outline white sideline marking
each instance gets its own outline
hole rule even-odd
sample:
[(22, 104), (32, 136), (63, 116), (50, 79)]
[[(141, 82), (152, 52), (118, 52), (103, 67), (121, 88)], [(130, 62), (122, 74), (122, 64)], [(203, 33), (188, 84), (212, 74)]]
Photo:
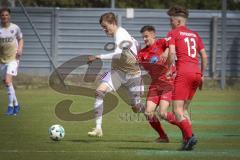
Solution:
[[(151, 155), (155, 155), (151, 153), (163, 154), (168, 154), (169, 156), (180, 155), (185, 155), (198, 156), (202, 155), (215, 156), (217, 157), (222, 156), (239, 157), (240, 157), (240, 154), (236, 152), (229, 151), (219, 151), (191, 151), (187, 152), (170, 150), (166, 151), (158, 150), (160, 151), (155, 150), (151, 150), (137, 149), (135, 150), (98, 150), (80, 151), (82, 150), (76, 151), (71, 151), (61, 150), (57, 151), (45, 150), (0, 150), (0, 153), (130, 153), (128, 152), (136, 153), (140, 155), (150, 156)], [(142, 152), (143, 151), (145, 152)]]

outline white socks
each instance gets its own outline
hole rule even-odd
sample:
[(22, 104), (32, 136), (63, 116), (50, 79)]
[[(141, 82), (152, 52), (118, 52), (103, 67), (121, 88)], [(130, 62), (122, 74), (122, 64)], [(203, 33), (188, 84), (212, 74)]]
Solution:
[(97, 129), (101, 129), (102, 124), (102, 120), (103, 106), (103, 99), (101, 98), (96, 98), (94, 106), (96, 121), (96, 127)]
[(15, 92), (14, 88), (12, 84), (8, 85), (10, 86), (6, 86), (7, 91), (8, 95), (8, 106), (13, 107), (13, 106), (17, 106), (18, 104), (18, 103)]

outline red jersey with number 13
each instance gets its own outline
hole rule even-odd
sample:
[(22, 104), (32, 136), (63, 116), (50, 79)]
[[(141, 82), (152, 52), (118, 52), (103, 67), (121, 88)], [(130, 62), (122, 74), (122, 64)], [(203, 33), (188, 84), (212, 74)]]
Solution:
[(179, 27), (174, 29), (169, 32), (167, 36), (169, 41), (169, 45), (175, 45), (176, 51), (176, 68), (178, 72), (192, 72), (201, 73), (201, 72), (198, 65), (198, 54), (204, 47), (203, 43), (197, 32), (194, 32), (186, 27), (187, 26), (181, 26)]

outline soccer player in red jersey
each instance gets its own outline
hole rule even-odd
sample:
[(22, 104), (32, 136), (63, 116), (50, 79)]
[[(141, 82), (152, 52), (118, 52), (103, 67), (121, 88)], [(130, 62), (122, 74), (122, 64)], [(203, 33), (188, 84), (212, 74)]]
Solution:
[[(188, 11), (184, 8), (179, 6), (175, 6), (171, 8), (167, 12), (170, 17), (170, 22), (172, 29), (167, 35), (169, 42), (169, 50), (168, 59), (169, 69), (176, 59), (176, 67), (177, 73), (176, 77), (174, 81), (173, 100), (173, 107), (174, 113), (179, 123), (179, 127), (182, 131), (184, 138), (184, 142), (181, 150), (192, 150), (194, 146), (197, 142), (196, 136), (193, 135), (191, 122), (184, 115), (184, 109), (188, 107), (189, 104), (197, 89), (197, 88), (202, 89), (202, 86), (204, 74), (207, 64), (207, 58), (205, 49), (202, 41), (197, 32), (195, 32), (186, 27), (186, 23), (188, 16)], [(201, 59), (201, 69), (199, 68), (198, 63), (198, 52)], [(168, 77), (170, 71), (168, 71), (166, 75)]]
[[(160, 123), (160, 122), (155, 114), (155, 109), (162, 119), (163, 118), (173, 124), (173, 120), (174, 116), (172, 112), (167, 112), (167, 108), (168, 108), (172, 99), (173, 82), (173, 78), (166, 79), (166, 73), (168, 70), (168, 65), (166, 61), (167, 56), (169, 51), (168, 46), (166, 39), (156, 39), (155, 27), (146, 25), (148, 26), (142, 27), (140, 31), (144, 40), (145, 48), (141, 49), (138, 54), (138, 58), (140, 63), (149, 74), (151, 78), (152, 82), (151, 82), (147, 96), (146, 108), (145, 109), (145, 114), (151, 126), (158, 132), (159, 136), (156, 140), (158, 142), (169, 142), (168, 136), (164, 131)], [(176, 68), (172, 65), (171, 70), (172, 74)], [(159, 106), (157, 110), (157, 106)]]

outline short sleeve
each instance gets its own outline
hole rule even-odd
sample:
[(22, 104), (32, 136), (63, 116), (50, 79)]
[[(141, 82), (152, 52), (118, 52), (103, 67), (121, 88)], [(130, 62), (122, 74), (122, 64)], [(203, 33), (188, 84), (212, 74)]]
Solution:
[(171, 45), (175, 45), (175, 36), (173, 32), (174, 31), (170, 31), (169, 33), (168, 31), (167, 38), (168, 46)]
[(16, 25), (16, 29), (17, 33), (16, 31), (16, 37), (18, 40), (23, 38), (23, 35), (20, 28), (17, 26)]
[(157, 41), (157, 45), (161, 48), (167, 48), (168, 47), (168, 43), (166, 39), (166, 38), (162, 39), (158, 39)]

